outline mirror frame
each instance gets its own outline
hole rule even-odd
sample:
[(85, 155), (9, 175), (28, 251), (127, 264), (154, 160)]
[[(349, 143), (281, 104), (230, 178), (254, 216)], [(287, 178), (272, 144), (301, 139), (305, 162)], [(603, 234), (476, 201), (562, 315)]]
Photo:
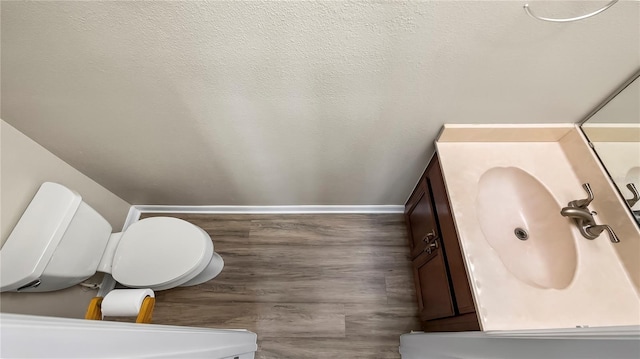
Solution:
[[(582, 126), (598, 112), (623, 91), (632, 83), (640, 78), (640, 67), (626, 80), (589, 113), (584, 119), (578, 122), (580, 130), (586, 139), (591, 150), (593, 152), (604, 169), (605, 173), (613, 183), (613, 180), (608, 168), (606, 166), (601, 157), (596, 150), (591, 140), (584, 130)], [(614, 183), (614, 186), (618, 194), (624, 203), (625, 198), (620, 188)], [(631, 214), (634, 219), (636, 218), (631, 208), (627, 205), (624, 205)], [(635, 223), (640, 228), (640, 222), (636, 219)]]

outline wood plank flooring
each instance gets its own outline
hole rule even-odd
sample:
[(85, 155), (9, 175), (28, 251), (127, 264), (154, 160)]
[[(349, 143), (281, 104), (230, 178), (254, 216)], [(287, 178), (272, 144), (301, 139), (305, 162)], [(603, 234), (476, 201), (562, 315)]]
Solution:
[(212, 236), (215, 249), (224, 259), (225, 267), (217, 278), (201, 285), (158, 292), (153, 322), (159, 324), (251, 330), (257, 333), (259, 349), (255, 358), (269, 359), (342, 358), (401, 358), (398, 352), (399, 336), (412, 330), (420, 330), (416, 301), (403, 214), (252, 215), (147, 214), (142, 217), (167, 216), (182, 218), (203, 228)]

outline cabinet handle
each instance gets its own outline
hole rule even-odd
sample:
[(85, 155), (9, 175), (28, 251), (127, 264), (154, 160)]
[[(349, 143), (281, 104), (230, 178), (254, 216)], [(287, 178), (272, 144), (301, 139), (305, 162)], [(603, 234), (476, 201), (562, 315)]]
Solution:
[(429, 254), (431, 254), (433, 250), (439, 248), (438, 242), (439, 241), (435, 240), (426, 247), (424, 251), (428, 253)]
[(423, 242), (427, 243), (430, 240), (436, 237), (436, 235), (435, 230), (431, 230), (431, 231), (427, 233), (425, 237), (423, 238)]

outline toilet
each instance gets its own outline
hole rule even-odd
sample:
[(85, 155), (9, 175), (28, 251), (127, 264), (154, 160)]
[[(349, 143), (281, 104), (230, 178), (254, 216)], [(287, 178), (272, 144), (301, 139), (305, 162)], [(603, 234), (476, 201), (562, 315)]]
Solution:
[(59, 184), (45, 181), (41, 186), (0, 251), (0, 291), (39, 292), (54, 291), (74, 286), (91, 277), (97, 272), (108, 273), (121, 285), (133, 288), (149, 288), (155, 291), (200, 284), (212, 279), (220, 273), (224, 265), (223, 259), (215, 252), (211, 238), (203, 229), (186, 221), (169, 217), (152, 217), (140, 220), (132, 224), (123, 232), (113, 233), (110, 224), (97, 212), (83, 201), (79, 194)]

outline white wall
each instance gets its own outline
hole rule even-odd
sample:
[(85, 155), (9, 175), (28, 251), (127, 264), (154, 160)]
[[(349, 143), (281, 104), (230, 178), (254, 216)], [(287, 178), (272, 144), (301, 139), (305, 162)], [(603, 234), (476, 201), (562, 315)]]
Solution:
[[(433, 150), (432, 142), (443, 123), (566, 123), (580, 120), (640, 65), (640, 1), (622, 1), (598, 16), (577, 23), (553, 24), (529, 18), (518, 1), (167, 1), (95, 2), (79, 1), (21, 2), (3, 1), (2, 6), (2, 118), (122, 198), (135, 204), (229, 205), (403, 205)], [(600, 5), (593, 1), (544, 1), (531, 6), (540, 16), (574, 16), (595, 10)]]
[[(0, 228), (1, 232), (0, 243), (4, 243), (41, 184), (46, 181), (57, 182), (80, 193), (85, 201), (103, 215), (117, 231), (121, 229), (128, 212), (130, 205), (35, 142), (4, 121), (0, 120)], [(67, 290), (47, 293), (1, 293), (0, 298), (0, 311), (16, 313), (73, 317), (83, 317), (89, 299), (94, 295), (95, 291), (85, 291), (78, 287)]]

